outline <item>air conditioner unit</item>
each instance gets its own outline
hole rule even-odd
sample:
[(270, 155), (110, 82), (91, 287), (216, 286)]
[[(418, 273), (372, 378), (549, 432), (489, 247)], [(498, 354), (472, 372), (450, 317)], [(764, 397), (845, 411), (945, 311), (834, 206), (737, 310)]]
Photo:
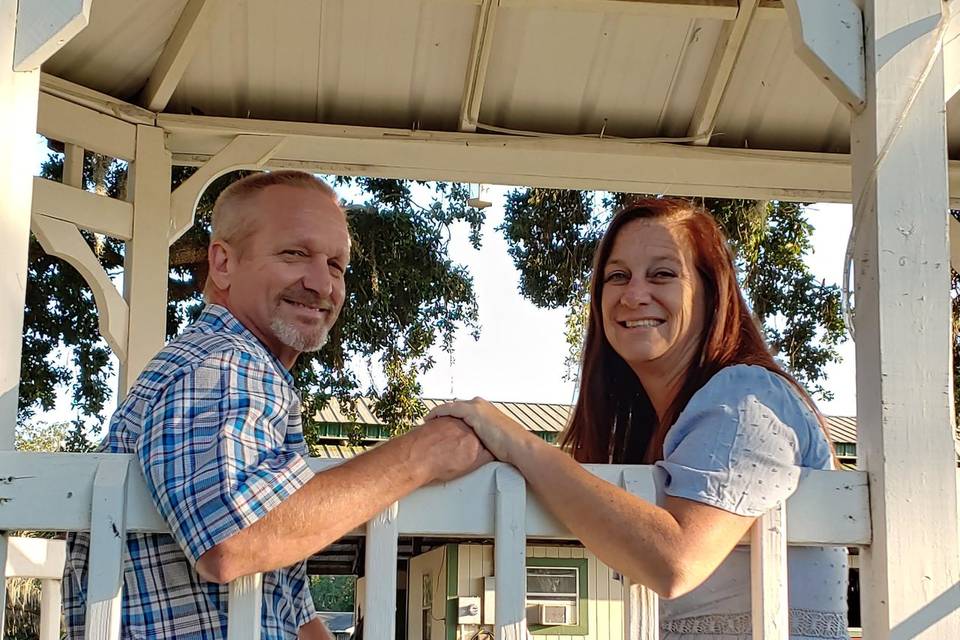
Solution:
[(555, 605), (541, 604), (535, 606), (531, 616), (531, 624), (548, 625), (570, 625), (575, 624), (572, 608), (568, 605), (559, 604)]

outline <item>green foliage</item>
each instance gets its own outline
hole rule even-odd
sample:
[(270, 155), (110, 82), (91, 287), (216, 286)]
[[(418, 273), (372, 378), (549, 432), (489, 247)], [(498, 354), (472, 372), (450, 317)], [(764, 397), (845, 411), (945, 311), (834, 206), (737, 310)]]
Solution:
[[(804, 218), (801, 204), (734, 200), (704, 200), (705, 206), (712, 211), (727, 233), (735, 252), (740, 279), (751, 306), (763, 324), (768, 341), (794, 375), (813, 392), (829, 398), (821, 382), (825, 365), (840, 358), (836, 349), (844, 335), (838, 287), (817, 282), (803, 261), (811, 249), (812, 227)], [(601, 211), (593, 211), (588, 193), (537, 189), (517, 189), (509, 193), (502, 230), (517, 269), (521, 272), (520, 293), (543, 308), (567, 307), (566, 335), (570, 350), (567, 358), (568, 376), (578, 363), (586, 318), (589, 279), (593, 251), (611, 215), (631, 197), (625, 194), (606, 194)]]
[(15, 436), (15, 449), (19, 451), (55, 453), (65, 451), (68, 435), (71, 427), (70, 423), (37, 423), (33, 422), (17, 425)]
[[(347, 404), (361, 394), (375, 397), (374, 412), (395, 431), (421, 417), (419, 376), (434, 365), (428, 353), (437, 342), (449, 353), (457, 330), (463, 326), (477, 335), (479, 330), (472, 279), (465, 268), (452, 262), (447, 253), (451, 225), (460, 221), (469, 225), (472, 244), (479, 249), (484, 213), (467, 205), (468, 191), (463, 185), (378, 179), (338, 177), (336, 186), (361, 189), (366, 199), (363, 203), (345, 204), (353, 240), (353, 257), (347, 273), (347, 298), (340, 319), (323, 351), (301, 355), (293, 372), (303, 395), (306, 436), (310, 442), (313, 412), (332, 396)], [(52, 409), (58, 385), (72, 390), (74, 410), (89, 423), (97, 424), (110, 394), (109, 350), (98, 334), (96, 308), (89, 287), (71, 266), (44, 253), (35, 238), (31, 238), (20, 406), (21, 422), (39, 409)], [(218, 178), (199, 200), (194, 226), (171, 247), (166, 331), (170, 339), (202, 310), (201, 290), (207, 276), (206, 251), (213, 205), (221, 190), (247, 173), (237, 172)], [(126, 164), (88, 153), (84, 173), (86, 188), (115, 197), (123, 197), (126, 183)], [(109, 274), (122, 274), (124, 243), (89, 234), (83, 235)], [(383, 388), (363, 388), (349, 365), (356, 357), (364, 361), (372, 373), (384, 379)], [(91, 450), (83, 420), (66, 436), (68, 450)], [(42, 168), (42, 176), (57, 180), (62, 173), (62, 156), (51, 154)], [(171, 184), (174, 188), (194, 173), (191, 167), (174, 167)], [(429, 204), (421, 205), (413, 196), (414, 183), (431, 193)], [(70, 354), (71, 362), (57, 356), (61, 353)]]
[(355, 589), (356, 581), (355, 576), (321, 576), (313, 575), (308, 577), (310, 590), (317, 611), (344, 612), (354, 612)]

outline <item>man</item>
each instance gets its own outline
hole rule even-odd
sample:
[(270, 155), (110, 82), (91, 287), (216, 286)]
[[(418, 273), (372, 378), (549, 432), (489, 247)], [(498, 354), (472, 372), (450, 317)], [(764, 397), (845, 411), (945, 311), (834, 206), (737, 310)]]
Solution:
[[(208, 256), (209, 274), (204, 293), (208, 304), (199, 319), (154, 357), (113, 417), (102, 451), (136, 453), (153, 500), (171, 528), (172, 535), (128, 535), (122, 615), (123, 638), (226, 638), (227, 583), (243, 575), (263, 572), (262, 638), (331, 639), (314, 610), (305, 572), (305, 559), (363, 523), (406, 494), (429, 482), (455, 478), (492, 459), (466, 425), (454, 420), (434, 421), (331, 469), (315, 475), (307, 466), (298, 399), (289, 370), (301, 352), (321, 349), (346, 297), (344, 275), (350, 256), (350, 239), (344, 214), (330, 186), (303, 172), (280, 171), (250, 176), (228, 187), (216, 201)], [(84, 637), (86, 567), (89, 535), (79, 534), (71, 538), (64, 584), (68, 639)]]

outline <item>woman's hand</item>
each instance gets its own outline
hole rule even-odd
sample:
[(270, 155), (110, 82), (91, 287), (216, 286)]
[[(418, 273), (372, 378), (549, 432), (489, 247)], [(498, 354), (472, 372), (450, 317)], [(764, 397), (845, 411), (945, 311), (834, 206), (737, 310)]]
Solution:
[(514, 464), (519, 448), (533, 436), (518, 423), (500, 411), (489, 402), (481, 398), (475, 398), (468, 401), (455, 401), (438, 406), (427, 415), (426, 420), (446, 416), (459, 418), (472, 428), (487, 449), (499, 460)]

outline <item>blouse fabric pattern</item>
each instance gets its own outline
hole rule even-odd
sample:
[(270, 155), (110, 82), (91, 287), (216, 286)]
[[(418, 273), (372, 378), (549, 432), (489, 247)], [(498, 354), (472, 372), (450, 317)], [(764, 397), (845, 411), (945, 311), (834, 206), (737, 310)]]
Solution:
[[(741, 516), (758, 516), (792, 495), (806, 469), (833, 469), (830, 446), (813, 412), (787, 380), (760, 366), (736, 365), (720, 370), (692, 398), (666, 436), (663, 461), (656, 464), (658, 496), (673, 496), (707, 504)], [(682, 597), (661, 601), (661, 640), (727, 640), (751, 637), (750, 548), (738, 546), (703, 584)], [(788, 590), (791, 640), (847, 640), (847, 553), (844, 547), (791, 547), (788, 551)]]

